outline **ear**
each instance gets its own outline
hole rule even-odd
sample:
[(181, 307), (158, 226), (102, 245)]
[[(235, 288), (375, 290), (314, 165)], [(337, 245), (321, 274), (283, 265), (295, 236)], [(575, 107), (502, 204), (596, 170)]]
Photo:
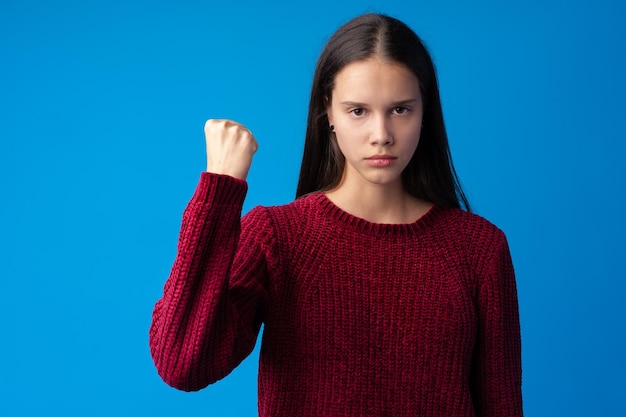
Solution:
[(328, 119), (329, 125), (334, 125), (332, 113), (331, 103), (327, 95), (326, 97), (325, 95), (324, 100), (326, 110), (326, 114)]

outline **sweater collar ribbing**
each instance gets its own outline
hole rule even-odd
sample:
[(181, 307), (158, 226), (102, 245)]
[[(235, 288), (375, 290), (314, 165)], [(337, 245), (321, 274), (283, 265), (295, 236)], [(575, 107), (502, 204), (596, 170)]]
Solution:
[(321, 215), (328, 216), (335, 223), (354, 229), (358, 232), (370, 235), (389, 236), (413, 236), (417, 233), (423, 232), (430, 227), (443, 212), (443, 209), (435, 205), (415, 222), (406, 224), (390, 224), (374, 223), (359, 217), (350, 214), (334, 204), (323, 192), (315, 192), (306, 197), (305, 200), (309, 200)]

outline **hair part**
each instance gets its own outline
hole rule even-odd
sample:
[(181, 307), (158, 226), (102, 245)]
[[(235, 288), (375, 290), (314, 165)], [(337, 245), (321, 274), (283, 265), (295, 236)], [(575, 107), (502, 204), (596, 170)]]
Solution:
[(438, 84), (433, 62), (421, 39), (404, 23), (394, 18), (378, 14), (364, 14), (348, 22), (338, 29), (325, 46), (317, 62), (312, 84), (302, 164), (295, 198), (314, 192), (330, 190), (340, 184), (345, 166), (345, 159), (339, 148), (334, 134), (330, 129), (327, 113), (327, 108), (331, 100), (337, 74), (348, 64), (376, 57), (405, 66), (414, 73), (419, 82), (423, 103), (423, 125), (418, 146), (411, 160), (402, 174), (403, 186), (409, 194), (445, 208), (455, 207), (470, 210), (469, 202), (464, 193), (453, 165), (441, 105)]

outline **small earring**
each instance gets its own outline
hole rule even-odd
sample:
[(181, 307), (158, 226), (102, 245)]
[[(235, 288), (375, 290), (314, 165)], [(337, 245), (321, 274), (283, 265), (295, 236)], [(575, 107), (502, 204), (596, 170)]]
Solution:
[(334, 125), (330, 125), (330, 130), (334, 132)]

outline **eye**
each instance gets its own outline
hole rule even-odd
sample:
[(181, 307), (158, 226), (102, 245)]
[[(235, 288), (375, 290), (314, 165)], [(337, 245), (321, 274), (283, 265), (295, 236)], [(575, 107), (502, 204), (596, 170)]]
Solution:
[(355, 116), (359, 117), (363, 115), (365, 111), (364, 110), (363, 108), (355, 108), (351, 110), (350, 109), (350, 114), (351, 113)]
[(400, 115), (407, 113), (411, 110), (410, 109), (406, 107), (402, 106), (398, 106), (394, 108), (393, 113)]

